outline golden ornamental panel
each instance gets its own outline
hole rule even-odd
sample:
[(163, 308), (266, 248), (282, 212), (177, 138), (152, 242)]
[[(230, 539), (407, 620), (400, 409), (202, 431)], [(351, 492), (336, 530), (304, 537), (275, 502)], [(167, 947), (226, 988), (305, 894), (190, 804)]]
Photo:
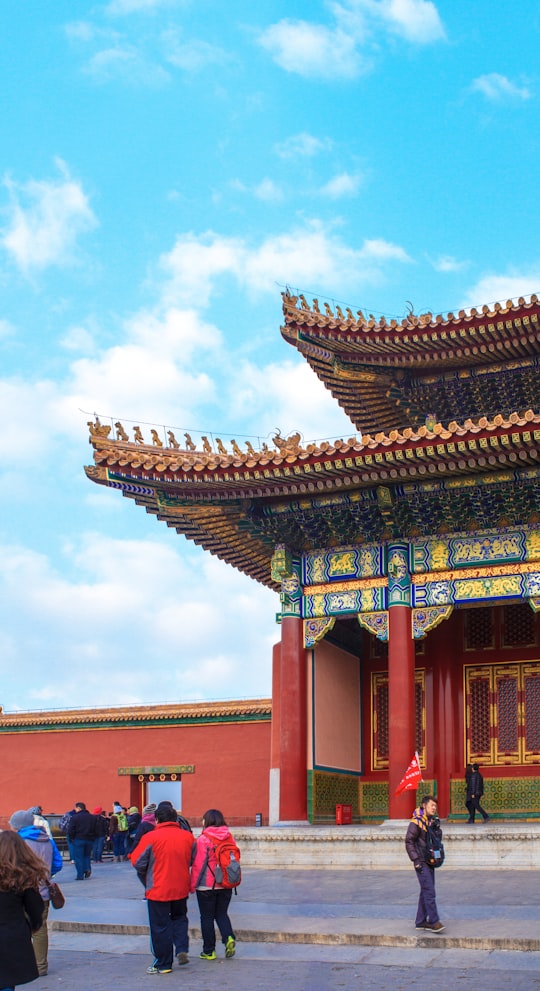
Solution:
[(335, 625), (336, 617), (329, 617), (325, 618), (304, 620), (304, 647), (310, 648), (320, 641)]
[(449, 618), (453, 610), (453, 605), (447, 605), (445, 606), (436, 606), (424, 608), (413, 608), (411, 611), (411, 632), (413, 639), (417, 640), (426, 637), (427, 633), (437, 627), (440, 623)]
[(389, 632), (388, 611), (383, 611), (368, 613), (359, 613), (357, 617), (360, 626), (377, 637), (380, 641), (388, 641)]

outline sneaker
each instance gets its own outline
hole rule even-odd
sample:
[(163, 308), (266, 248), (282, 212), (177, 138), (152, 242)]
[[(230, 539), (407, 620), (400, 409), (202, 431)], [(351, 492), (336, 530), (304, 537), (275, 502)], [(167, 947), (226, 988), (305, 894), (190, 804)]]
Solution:
[(148, 967), (146, 973), (149, 974), (167, 974), (172, 973), (172, 968), (159, 968), (153, 965)]
[(440, 933), (444, 931), (446, 927), (445, 927), (440, 921), (432, 925), (426, 925), (425, 929), (428, 929), (434, 933)]
[(188, 963), (189, 959), (188, 954), (187, 952), (178, 952), (177, 955), (178, 964), (180, 965), (184, 965)]
[(232, 958), (235, 954), (235, 940), (233, 936), (229, 936), (226, 943), (225, 948), (225, 956), (228, 958)]
[(216, 958), (216, 953), (217, 952), (213, 951), (211, 953), (207, 953), (203, 952), (200, 953), (200, 958), (204, 960), (215, 960)]

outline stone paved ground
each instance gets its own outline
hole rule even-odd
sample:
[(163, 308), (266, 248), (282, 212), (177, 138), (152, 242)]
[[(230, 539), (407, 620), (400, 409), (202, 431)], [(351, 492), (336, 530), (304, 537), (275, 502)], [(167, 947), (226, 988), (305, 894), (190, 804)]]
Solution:
[(188, 965), (174, 970), (172, 974), (155, 977), (146, 975), (145, 970), (151, 960), (148, 947), (80, 948), (74, 942), (69, 949), (69, 933), (51, 948), (49, 975), (32, 986), (41, 991), (78, 991), (82, 988), (94, 991), (149, 989), (155, 985), (197, 991), (275, 991), (282, 988), (294, 991), (339, 991), (343, 988), (360, 988), (364, 991), (402, 991), (422, 987), (439, 991), (535, 991), (540, 988), (540, 953), (489, 952), (382, 948), (378, 949), (264, 944), (239, 944), (237, 956), (228, 962), (223, 959), (210, 963), (198, 960), (199, 944), (192, 943), (193, 956)]
[[(417, 942), (412, 924), (417, 893), (416, 879), (412, 871), (246, 871), (238, 898), (233, 899), (231, 910), (233, 925), (241, 921), (247, 932), (266, 926), (292, 934), (317, 930), (319, 926), (338, 935), (371, 927), (375, 934), (402, 940), (401, 945), (312, 945), (304, 943), (239, 942), (236, 958), (209, 963), (198, 959), (201, 946), (198, 936), (191, 940), (190, 963), (169, 975), (149, 977), (145, 972), (151, 961), (148, 936), (84, 932), (87, 924), (144, 926), (147, 920), (142, 888), (129, 864), (96, 866), (89, 882), (74, 883), (72, 866), (67, 865), (59, 878), (67, 898), (65, 910), (51, 914), (53, 920), (79, 921), (81, 931), (51, 932), (50, 973), (33, 986), (40, 991), (102, 991), (147, 988), (164, 981), (174, 988), (205, 991), (339, 991), (343, 988), (386, 991), (423, 988), (453, 991), (540, 991), (540, 951), (454, 949), (432, 935)], [(447, 871), (444, 867), (437, 876), (440, 908), (449, 934), (488, 933), (496, 942), (509, 932), (534, 934), (540, 939), (540, 873), (533, 871)], [(190, 899), (190, 927), (196, 930), (198, 919), (196, 903)]]

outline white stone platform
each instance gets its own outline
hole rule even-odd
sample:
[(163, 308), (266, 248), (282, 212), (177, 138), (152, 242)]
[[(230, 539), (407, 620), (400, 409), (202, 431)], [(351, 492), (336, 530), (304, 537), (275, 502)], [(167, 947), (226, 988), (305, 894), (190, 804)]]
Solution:
[[(237, 827), (233, 831), (242, 852), (242, 864), (254, 867), (284, 869), (312, 868), (395, 869), (403, 868), (407, 863), (404, 841), (408, 821), (391, 820), (379, 825), (314, 826), (285, 824), (267, 827)], [(442, 822), (447, 866), (451, 868), (484, 869), (540, 870), (540, 822), (490, 821), (486, 824), (468, 825)]]

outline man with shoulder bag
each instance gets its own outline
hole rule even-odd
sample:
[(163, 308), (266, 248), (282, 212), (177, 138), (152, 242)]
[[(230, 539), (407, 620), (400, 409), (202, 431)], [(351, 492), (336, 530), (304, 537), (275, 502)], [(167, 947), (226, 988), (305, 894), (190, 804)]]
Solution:
[(442, 833), (437, 813), (437, 800), (429, 795), (423, 798), (420, 804), (414, 811), (408, 826), (405, 842), (407, 853), (414, 866), (420, 889), (415, 925), (417, 930), (423, 930), (438, 934), (443, 932), (445, 927), (440, 920), (436, 903), (435, 886), (435, 867), (441, 865), (444, 858), (444, 849), (442, 843)]

